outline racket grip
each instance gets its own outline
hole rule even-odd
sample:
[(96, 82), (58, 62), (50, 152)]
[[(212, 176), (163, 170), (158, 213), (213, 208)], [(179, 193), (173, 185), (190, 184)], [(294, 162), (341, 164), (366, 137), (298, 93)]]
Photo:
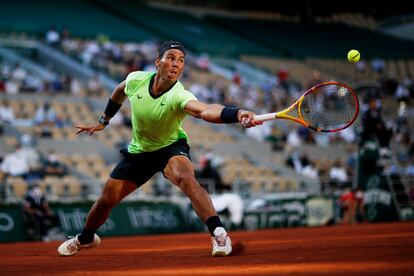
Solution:
[(257, 121), (266, 121), (273, 120), (277, 119), (276, 113), (267, 113), (269, 114), (258, 115), (254, 116), (254, 119)]

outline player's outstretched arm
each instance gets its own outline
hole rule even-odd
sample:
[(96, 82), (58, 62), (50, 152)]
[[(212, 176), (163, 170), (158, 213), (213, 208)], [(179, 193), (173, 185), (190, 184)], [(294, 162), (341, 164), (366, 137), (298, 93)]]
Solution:
[(87, 132), (91, 136), (94, 132), (103, 130), (109, 123), (110, 119), (116, 114), (122, 105), (126, 98), (125, 91), (125, 81), (124, 81), (117, 85), (112, 94), (109, 100), (104, 113), (102, 115), (97, 124), (93, 125), (86, 126), (82, 125), (76, 125), (77, 130), (76, 134), (79, 134), (83, 132)]
[(249, 128), (258, 125), (263, 123), (254, 120), (255, 113), (245, 110), (235, 108), (231, 107), (227, 107), (219, 104), (208, 104), (194, 100), (190, 100), (185, 106), (185, 111), (189, 114), (197, 118), (200, 118), (208, 122), (215, 123), (241, 123), (243, 127)]

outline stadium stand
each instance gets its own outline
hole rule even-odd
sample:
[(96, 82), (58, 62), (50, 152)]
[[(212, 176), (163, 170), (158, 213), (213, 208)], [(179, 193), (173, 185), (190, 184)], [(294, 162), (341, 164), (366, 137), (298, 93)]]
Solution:
[(174, 38), (183, 42), (190, 49), (199, 53), (206, 52), (218, 55), (230, 57), (237, 57), (242, 52), (259, 55), (279, 55), (278, 51), (273, 51), (254, 42), (244, 39), (196, 17), (189, 15), (185, 13), (168, 10), (155, 9), (140, 2), (122, 1), (114, 2), (112, 1), (101, 0), (97, 1), (93, 1), (98, 7), (127, 19), (137, 25), (143, 26), (159, 34), (165, 40), (171, 39), (171, 28), (167, 27), (174, 21)]
[[(182, 11), (159, 9), (139, 1), (76, 1), (57, 3), (47, 0), (35, 1), (20, 0), (12, 3), (3, 3), (0, 12), (0, 30), (5, 38), (47, 45), (44, 36), (53, 26), (59, 31), (68, 30), (71, 35), (50, 46), (61, 55), (81, 67), (87, 68), (97, 75), (87, 75), (84, 82), (80, 82), (78, 93), (73, 93), (71, 83), (60, 76), (56, 86), (63, 86), (59, 91), (43, 76), (26, 64), (16, 62), (34, 54), (36, 50), (18, 50), (8, 47), (0, 55), (1, 72), (0, 107), (9, 105), (15, 116), (11, 123), (0, 121), (3, 132), (0, 144), (1, 159), (15, 151), (23, 135), (30, 135), (37, 140), (36, 149), (45, 157), (51, 148), (55, 149), (59, 159), (69, 170), (65, 176), (45, 175), (38, 180), (42, 189), (52, 201), (76, 201), (96, 197), (106, 178), (118, 159), (117, 151), (130, 140), (129, 108), (122, 108), (123, 118), (95, 137), (75, 136), (74, 124), (94, 122), (100, 115), (110, 92), (104, 84), (97, 94), (88, 87), (89, 81), (101, 81), (97, 76), (104, 76), (115, 84), (133, 70), (151, 69), (159, 40), (177, 38), (189, 47), (188, 68), (181, 80), (198, 98), (207, 102), (221, 102), (248, 108), (260, 113), (279, 109), (293, 102), (309, 85), (315, 72), (319, 71), (322, 77), (317, 81), (336, 80), (352, 84), (358, 92), (361, 104), (361, 116), (367, 109), (368, 98), (375, 97), (381, 104), (381, 112), (388, 126), (393, 129), (392, 159), (383, 163), (386, 174), (398, 174), (402, 177), (390, 180), (401, 209), (412, 205), (413, 180), (413, 111), (412, 104), (414, 69), (414, 42), (401, 40), (375, 31), (376, 21), (358, 14), (346, 14), (317, 17), (314, 23), (302, 23), (296, 16), (270, 16), (264, 20), (261, 12), (237, 17), (218, 17), (211, 14), (204, 18), (194, 16)], [(338, 135), (318, 135), (291, 123), (265, 124), (256, 132), (243, 131), (240, 127), (214, 126), (192, 119), (186, 119), (183, 124), (189, 135), (193, 155), (198, 158), (208, 148), (224, 159), (217, 166), (225, 184), (232, 190), (252, 199), (282, 193), (306, 193), (310, 195), (340, 195), (345, 187), (332, 184), (331, 170), (338, 162), (347, 176), (347, 187), (356, 181), (357, 167), (354, 159), (361, 127), (361, 119), (346, 133)], [(22, 176), (1, 176), (0, 183), (4, 183), (4, 198), (6, 202), (21, 201), (32, 179)], [(155, 175), (134, 197), (152, 198), (161, 195), (181, 195), (176, 187), (163, 194), (161, 177)], [(57, 120), (50, 124), (35, 123), (37, 110), (46, 102), (55, 111)], [(364, 69), (345, 61), (345, 54), (357, 42), (365, 63)], [(274, 81), (258, 83), (235, 69), (237, 61)], [(35, 79), (40, 85), (33, 88), (18, 78), (23, 69), (26, 79)], [(46, 71), (48, 62), (33, 58), (32, 62)], [(303, 172), (309, 164), (318, 176), (313, 178)], [(378, 56), (384, 64), (380, 71), (373, 64)], [(76, 74), (85, 74), (74, 68), (73, 75), (66, 73), (69, 79), (75, 79)], [(286, 82), (282, 82), (281, 69), (287, 70)], [(227, 64), (218, 62), (218, 57), (229, 59)], [(10, 50), (16, 59), (5, 59), (1, 57), (10, 55)], [(207, 54), (207, 63), (199, 63)], [(174, 22), (174, 33), (169, 27)], [(86, 148), (91, 154), (85, 155)]]
[(139, 27), (133, 25), (118, 17), (102, 11), (87, 1), (76, 0), (69, 2), (63, 2), (58, 5), (53, 1), (49, 0), (42, 0), (34, 2), (27, 0), (18, 0), (20, 1), (3, 3), (0, 12), (0, 30), (11, 32), (23, 32), (42, 36), (53, 27), (58, 30), (67, 29), (74, 35), (81, 37), (94, 38), (98, 35), (105, 35), (115, 40), (123, 40), (138, 41), (154, 39), (154, 35)]
[(339, 53), (345, 53), (354, 47), (356, 41), (361, 52), (365, 53), (365, 58), (373, 58), (377, 57), (388, 58), (395, 58), (395, 51), (398, 51), (398, 56), (402, 58), (412, 58), (414, 43), (410, 41), (399, 39), (365, 29), (351, 27), (341, 24), (296, 23), (255, 20), (243, 18), (243, 19), (212, 17), (207, 17), (210, 21), (220, 25), (225, 26), (230, 30), (242, 36), (261, 43), (271, 48), (281, 51), (287, 56), (291, 58), (320, 57), (329, 58), (336, 58)]

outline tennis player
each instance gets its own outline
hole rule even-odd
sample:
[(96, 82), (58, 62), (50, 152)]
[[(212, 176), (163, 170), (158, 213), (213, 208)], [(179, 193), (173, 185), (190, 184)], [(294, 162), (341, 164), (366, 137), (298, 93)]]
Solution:
[(208, 193), (200, 186), (195, 177), (193, 166), (190, 159), (190, 149), (187, 143), (188, 137), (182, 126), (183, 119), (188, 114), (212, 123), (241, 123), (246, 129), (262, 123), (254, 120), (254, 112), (217, 104), (208, 104), (198, 101), (193, 94), (186, 90), (178, 80), (184, 68), (186, 51), (182, 43), (175, 41), (166, 41), (160, 46), (158, 56), (155, 62), (157, 72), (150, 72), (138, 71), (130, 73), (125, 80), (116, 87), (109, 100), (104, 113), (95, 126), (77, 126), (79, 133), (85, 132), (91, 135), (95, 132), (103, 130), (109, 123), (110, 119), (116, 114), (127, 96), (130, 102), (132, 113), (132, 139), (127, 149), (121, 151), (123, 158), (112, 171), (100, 197), (91, 208), (82, 232), (62, 243), (58, 249), (59, 255), (70, 256), (76, 254), (80, 249), (93, 248), (100, 244), (100, 239), (96, 232), (108, 217), (112, 208), (116, 205), (126, 196), (145, 183), (157, 172), (162, 172), (165, 177), (180, 188), (189, 198), (196, 213), (207, 226), (212, 237), (212, 256), (228, 256), (232, 250), (231, 241), (213, 206)]

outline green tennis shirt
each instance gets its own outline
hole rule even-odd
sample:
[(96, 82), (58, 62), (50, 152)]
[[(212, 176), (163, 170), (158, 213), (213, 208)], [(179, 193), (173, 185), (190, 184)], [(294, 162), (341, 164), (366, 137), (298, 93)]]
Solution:
[(129, 74), (126, 79), (125, 93), (128, 97), (131, 105), (132, 135), (132, 139), (128, 147), (128, 152), (133, 153), (149, 152), (154, 151), (169, 145), (182, 138), (188, 140), (188, 136), (182, 127), (182, 122), (186, 114), (184, 108), (187, 102), (191, 100), (197, 100), (193, 94), (185, 90), (183, 85), (178, 80), (171, 89), (158, 95), (153, 95), (150, 91), (150, 87), (151, 79), (155, 76), (155, 72), (136, 71)]

